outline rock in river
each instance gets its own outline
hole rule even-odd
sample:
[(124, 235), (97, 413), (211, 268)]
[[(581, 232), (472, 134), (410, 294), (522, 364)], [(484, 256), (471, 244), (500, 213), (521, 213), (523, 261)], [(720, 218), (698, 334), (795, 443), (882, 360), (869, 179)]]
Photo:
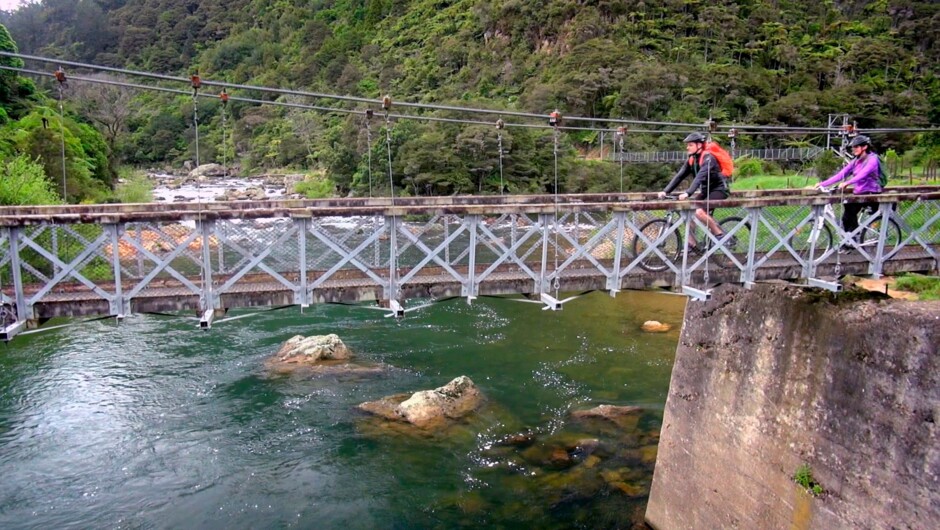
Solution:
[(462, 417), (477, 409), (482, 402), (482, 394), (469, 377), (461, 376), (440, 387), (432, 390), (419, 391), (413, 394), (400, 394), (386, 397), (376, 401), (362, 403), (357, 407), (361, 410), (390, 420), (406, 422), (421, 428), (427, 428), (442, 425), (448, 420), (454, 420)]

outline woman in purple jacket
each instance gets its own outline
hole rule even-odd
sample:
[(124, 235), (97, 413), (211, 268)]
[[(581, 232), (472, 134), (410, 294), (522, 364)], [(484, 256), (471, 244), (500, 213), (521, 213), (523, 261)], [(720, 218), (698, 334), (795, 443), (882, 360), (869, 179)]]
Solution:
[[(870, 137), (859, 135), (850, 140), (849, 146), (855, 158), (837, 173), (828, 179), (815, 185), (816, 189), (827, 187), (839, 182), (839, 190), (851, 186), (853, 195), (862, 195), (877, 194), (883, 191), (879, 178), (879, 161), (877, 155), (871, 151)], [(865, 208), (877, 208), (877, 202), (853, 202), (844, 204), (842, 219), (843, 228), (847, 233), (851, 233), (858, 228), (858, 215)]]

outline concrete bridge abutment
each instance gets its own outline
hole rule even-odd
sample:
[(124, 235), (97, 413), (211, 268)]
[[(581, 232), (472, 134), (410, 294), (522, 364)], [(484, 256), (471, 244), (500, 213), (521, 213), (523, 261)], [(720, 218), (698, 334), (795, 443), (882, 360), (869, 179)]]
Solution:
[[(763, 283), (750, 290), (728, 285), (716, 288), (708, 302), (689, 302), (673, 371), (646, 518), (654, 529), (751, 528), (940, 528), (940, 378), (940, 302), (914, 302), (886, 299), (877, 294), (852, 291), (836, 294)], [(816, 496), (795, 482), (794, 476), (801, 467), (819, 485)]]

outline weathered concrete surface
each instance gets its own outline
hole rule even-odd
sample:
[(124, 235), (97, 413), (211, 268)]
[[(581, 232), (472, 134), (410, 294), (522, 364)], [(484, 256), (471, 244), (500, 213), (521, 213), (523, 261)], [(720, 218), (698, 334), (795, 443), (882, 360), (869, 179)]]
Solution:
[[(940, 356), (940, 302), (920, 302), (872, 300), (873, 294), (844, 293), (834, 302), (833, 296), (784, 286), (759, 285), (751, 292), (728, 286), (718, 287), (709, 303), (689, 302), (675, 362), (647, 512), (647, 522), (658, 530), (721, 528), (763, 529), (824, 528), (940, 529)], [(798, 467), (805, 462), (826, 493), (812, 498), (791, 479)]]

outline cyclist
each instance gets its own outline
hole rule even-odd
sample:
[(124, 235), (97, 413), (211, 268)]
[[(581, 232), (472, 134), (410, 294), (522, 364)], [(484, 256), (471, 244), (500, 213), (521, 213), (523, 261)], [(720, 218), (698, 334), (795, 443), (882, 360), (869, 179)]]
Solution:
[[(871, 143), (870, 138), (864, 135), (857, 135), (850, 141), (849, 146), (854, 159), (829, 179), (814, 185), (814, 189), (826, 188), (838, 182), (840, 191), (851, 186), (854, 196), (876, 194), (883, 192), (880, 180), (880, 171), (878, 157), (871, 149)], [(877, 209), (877, 202), (853, 202), (844, 204), (844, 208), (841, 221), (845, 232), (850, 234), (858, 228), (858, 214), (865, 209)], [(843, 245), (843, 252), (848, 249)]]
[[(676, 188), (683, 179), (690, 175), (694, 176), (692, 183), (686, 191), (678, 195), (679, 200), (685, 200), (698, 190), (702, 189), (693, 199), (698, 200), (722, 200), (728, 198), (729, 194), (728, 186), (722, 173), (718, 162), (711, 153), (705, 152), (706, 136), (694, 131), (683, 140), (686, 144), (688, 158), (663, 191), (658, 193), (658, 198), (664, 198)], [(714, 235), (720, 238), (724, 235), (720, 227), (712, 216), (714, 208), (710, 207), (708, 209), (698, 208), (695, 212), (696, 217), (703, 222)], [(694, 251), (698, 251), (693, 233), (688, 233), (688, 240), (689, 248)]]

